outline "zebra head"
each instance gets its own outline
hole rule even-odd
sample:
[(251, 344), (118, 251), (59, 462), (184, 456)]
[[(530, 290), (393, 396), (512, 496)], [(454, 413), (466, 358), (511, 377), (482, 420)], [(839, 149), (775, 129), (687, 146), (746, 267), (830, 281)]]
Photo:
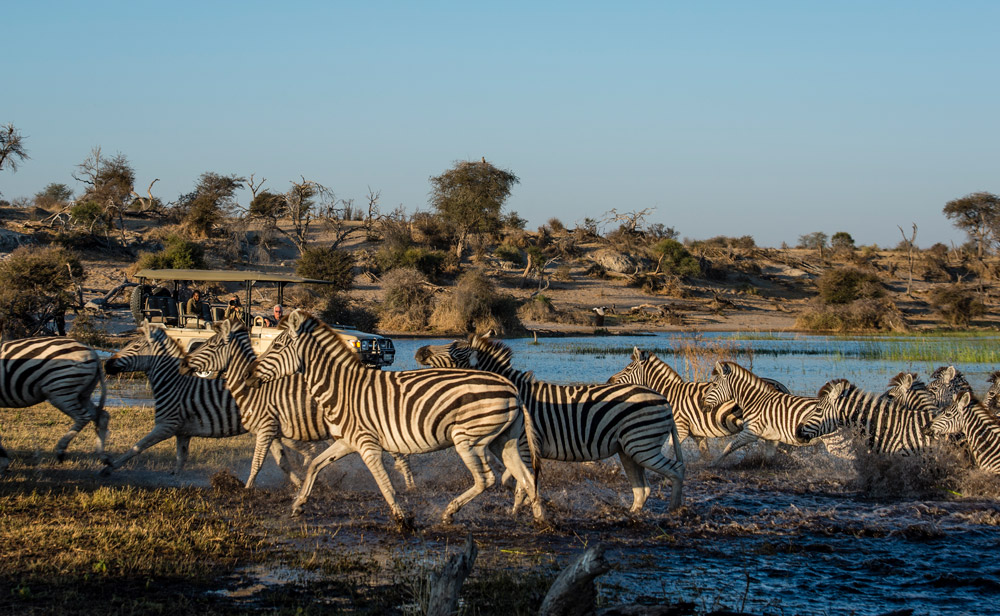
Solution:
[(954, 396), (951, 403), (940, 413), (934, 419), (929, 426), (928, 433), (937, 436), (964, 432), (967, 417), (971, 412), (973, 401), (972, 395), (968, 392)]
[(718, 408), (722, 404), (735, 400), (736, 397), (732, 382), (732, 378), (734, 373), (733, 366), (728, 362), (716, 362), (712, 374), (709, 387), (706, 390), (703, 404), (703, 408), (707, 411), (711, 411)]
[(623, 369), (609, 378), (607, 384), (635, 384), (643, 386), (647, 386), (646, 373), (646, 364), (650, 356), (648, 352), (644, 351), (640, 351), (637, 347), (633, 347), (633, 351), (631, 357), (631, 362)]
[(932, 373), (932, 379), (926, 388), (935, 396), (939, 407), (943, 408), (952, 404), (958, 394), (972, 393), (971, 387), (963, 375), (953, 365), (939, 368)]
[(845, 414), (843, 406), (847, 392), (855, 387), (845, 379), (836, 379), (828, 382), (820, 389), (817, 395), (817, 413), (812, 414), (809, 418), (797, 427), (796, 434), (799, 438), (808, 441), (833, 432), (842, 424)]
[(143, 324), (136, 330), (141, 335), (105, 361), (105, 373), (111, 375), (127, 372), (147, 372), (162, 364), (173, 363), (183, 375), (190, 371), (186, 361), (186, 355), (177, 342), (169, 338), (162, 328), (147, 324)]
[(250, 364), (246, 378), (246, 385), (252, 387), (258, 387), (261, 383), (275, 380), (299, 372), (303, 363), (300, 347), (303, 340), (308, 337), (321, 323), (309, 314), (301, 310), (294, 310), (289, 315), (285, 325), (286, 329), (276, 337), (269, 348)]
[(423, 365), (440, 368), (473, 368), (473, 348), (466, 342), (457, 340), (445, 345), (426, 345), (419, 348), (415, 354), (415, 358), (418, 363)]
[(248, 333), (242, 321), (226, 319), (212, 324), (215, 334), (188, 356), (188, 363), (192, 370), (199, 372), (211, 372), (224, 373), (229, 367), (232, 356), (232, 349), (231, 344), (242, 338), (249, 342)]
[(989, 411), (995, 413), (1000, 407), (1000, 379), (1000, 371), (995, 371), (989, 376), (988, 381), (990, 383), (990, 387), (985, 396), (983, 404)]

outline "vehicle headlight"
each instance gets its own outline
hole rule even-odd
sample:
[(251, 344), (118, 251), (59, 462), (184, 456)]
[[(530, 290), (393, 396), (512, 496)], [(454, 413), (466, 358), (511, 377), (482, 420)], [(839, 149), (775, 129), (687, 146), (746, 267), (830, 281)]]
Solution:
[(364, 352), (371, 350), (371, 341), (367, 340), (362, 340), (360, 349)]

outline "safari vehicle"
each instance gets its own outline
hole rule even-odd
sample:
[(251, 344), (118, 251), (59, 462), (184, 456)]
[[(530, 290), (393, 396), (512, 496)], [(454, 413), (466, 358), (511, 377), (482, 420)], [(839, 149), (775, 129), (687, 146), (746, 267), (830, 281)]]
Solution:
[[(246, 296), (243, 319), (251, 334), (251, 340), (255, 351), (258, 355), (264, 352), (282, 331), (269, 317), (250, 315), (251, 293), (254, 287), (261, 284), (274, 284), (277, 288), (277, 303), (284, 305), (283, 298), (284, 287), (289, 284), (330, 284), (329, 282), (289, 275), (250, 271), (175, 269), (142, 269), (136, 275), (140, 285), (134, 287), (130, 299), (130, 307), (137, 324), (145, 322), (162, 325), (169, 337), (179, 342), (186, 351), (193, 351), (214, 335), (211, 323), (224, 318), (226, 304), (205, 301), (209, 309), (203, 314), (186, 314), (185, 306), (186, 298), (181, 299), (181, 290), (190, 284), (197, 288), (200, 283), (242, 283)], [(395, 351), (391, 339), (375, 334), (362, 332), (350, 326), (339, 324), (331, 324), (355, 350), (364, 364), (379, 368), (393, 364)]]

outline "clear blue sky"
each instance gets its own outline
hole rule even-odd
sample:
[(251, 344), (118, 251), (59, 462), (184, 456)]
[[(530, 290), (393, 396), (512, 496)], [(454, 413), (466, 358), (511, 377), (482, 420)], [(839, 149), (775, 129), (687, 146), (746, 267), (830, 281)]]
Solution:
[(155, 195), (168, 202), (191, 190), (202, 172), (265, 176), (271, 189), (284, 190), (301, 176), (326, 184), (340, 196), (362, 202), (369, 186), (381, 191), (383, 208), (427, 209), (430, 178), (459, 161), (484, 157), (522, 179), (507, 204), (536, 226), (556, 216), (569, 226), (607, 211), (657, 208), (650, 221), (673, 226), (686, 238), (750, 234), (762, 245), (792, 244), (808, 231), (849, 231), (859, 243), (897, 244), (900, 225), (919, 224), (918, 245), (965, 240), (940, 213), (946, 201), (977, 191), (1000, 192), (997, 145), (1000, 141), (1000, 36), (1000, 2), (502, 2), (9, 2), (3, 7), (4, 58), (0, 64), (0, 123), (12, 122), (24, 133), (30, 156), (15, 173), (0, 170), (0, 191), (6, 199), (32, 195), (52, 181), (80, 188), (70, 175), (95, 145), (127, 156), (136, 169), (139, 193), (156, 177)]

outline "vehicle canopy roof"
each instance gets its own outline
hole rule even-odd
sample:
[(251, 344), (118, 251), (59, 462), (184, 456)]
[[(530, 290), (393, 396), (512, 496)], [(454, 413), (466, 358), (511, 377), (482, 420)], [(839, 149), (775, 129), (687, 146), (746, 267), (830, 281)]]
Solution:
[(135, 274), (137, 278), (167, 281), (224, 282), (267, 282), (283, 284), (335, 284), (330, 281), (306, 278), (292, 275), (270, 273), (248, 270), (213, 270), (191, 269), (142, 269)]

